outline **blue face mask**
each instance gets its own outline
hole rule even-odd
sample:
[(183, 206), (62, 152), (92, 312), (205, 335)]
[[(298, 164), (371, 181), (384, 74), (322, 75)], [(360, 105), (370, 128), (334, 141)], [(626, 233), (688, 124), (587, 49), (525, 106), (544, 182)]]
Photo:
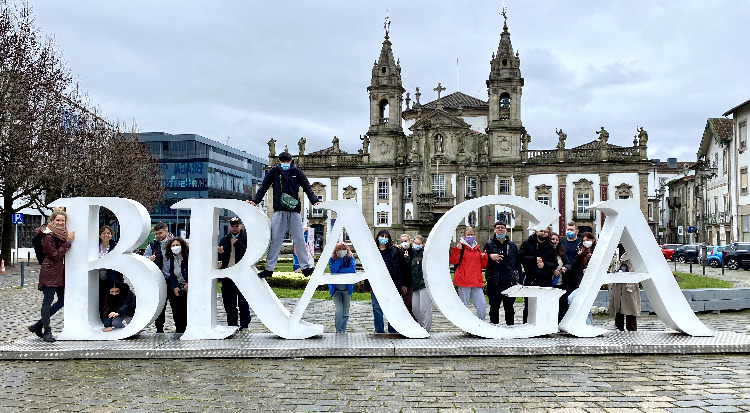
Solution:
[(282, 170), (289, 170), (291, 166), (291, 164), (287, 163), (280, 163)]
[(381, 237), (380, 236), (378, 240), (381, 246), (382, 245), (386, 245), (388, 242), (388, 238)]
[(413, 243), (412, 248), (417, 251), (421, 250), (423, 246), (420, 244), (414, 244)]
[(502, 234), (502, 235), (499, 234), (495, 234), (495, 237), (498, 239), (502, 240), (506, 238), (506, 234)]
[(573, 238), (575, 235), (576, 234), (572, 231), (566, 231), (566, 237), (569, 238)]
[(470, 244), (474, 243), (475, 239), (475, 237), (473, 236), (467, 236), (466, 235), (465, 240), (468, 244)]
[(232, 234), (232, 238), (238, 238), (239, 234), (233, 235), (235, 234)]

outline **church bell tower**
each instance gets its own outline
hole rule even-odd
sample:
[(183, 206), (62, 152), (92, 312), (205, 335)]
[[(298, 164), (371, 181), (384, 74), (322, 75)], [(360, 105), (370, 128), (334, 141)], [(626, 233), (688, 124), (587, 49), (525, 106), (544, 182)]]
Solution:
[(368, 132), (371, 141), (370, 156), (370, 163), (387, 164), (395, 164), (398, 158), (404, 158), (404, 154), (405, 138), (402, 125), (402, 104), (404, 89), (402, 85), (400, 64), (394, 58), (388, 32), (389, 22), (385, 24), (386, 32), (379, 57), (372, 69), (371, 85), (368, 87), (370, 103), (370, 124)]
[(520, 67), (520, 60), (518, 53), (514, 53), (508, 29), (506, 11), (503, 10), (504, 23), (500, 41), (497, 52), (493, 54), (490, 64), (491, 68), (489, 78), (486, 82), (488, 90), (489, 111), (488, 126), (486, 130), (489, 140), (488, 145), (490, 162), (516, 161), (520, 159), (520, 150), (521, 138), (526, 132), (521, 121), (521, 99), (524, 80), (521, 76)]

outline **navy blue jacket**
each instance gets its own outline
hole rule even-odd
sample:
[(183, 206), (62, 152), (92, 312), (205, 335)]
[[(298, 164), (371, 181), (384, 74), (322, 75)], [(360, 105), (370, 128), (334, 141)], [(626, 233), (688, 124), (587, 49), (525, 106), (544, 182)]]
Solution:
[[(527, 240), (523, 242), (520, 248), (519, 253), (525, 274), (524, 285), (534, 286), (551, 287), (552, 285), (553, 274), (558, 265), (556, 253), (549, 239), (539, 244), (536, 233), (533, 233)], [(542, 268), (537, 267), (537, 257), (541, 257), (543, 264)]]
[[(174, 271), (174, 259), (169, 259), (170, 269), (170, 276), (168, 280), (169, 285), (172, 290), (175, 288), (180, 288), (183, 286), (179, 283)], [(188, 258), (183, 258), (181, 263), (181, 267), (180, 269), (181, 275), (184, 279), (186, 284), (188, 283)]]
[[(517, 246), (506, 236), (505, 243), (500, 242), (493, 234), (492, 238), (485, 243), (484, 250), (488, 255), (488, 262), (485, 272), (485, 276), (487, 283), (497, 284), (506, 288), (508, 288), (520, 282), (520, 278), (522, 271), (521, 263)], [(492, 254), (499, 254), (503, 256), (503, 260), (497, 262), (489, 257)]]
[(307, 195), (309, 200), (313, 204), (320, 201), (313, 191), (308, 180), (302, 171), (293, 164), (286, 172), (277, 164), (268, 171), (264, 179), (253, 200), (254, 203), (258, 204), (262, 201), (265, 194), (271, 185), (273, 185), (273, 211), (287, 211), (300, 213), (301, 209), (301, 202), (291, 211), (282, 207), (281, 201), (282, 187), (284, 192), (298, 200), (299, 187), (301, 187)]

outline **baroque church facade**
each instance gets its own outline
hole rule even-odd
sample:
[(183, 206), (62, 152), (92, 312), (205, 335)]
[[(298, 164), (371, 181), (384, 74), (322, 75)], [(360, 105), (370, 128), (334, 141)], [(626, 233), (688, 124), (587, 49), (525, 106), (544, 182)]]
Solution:
[[(300, 139), (295, 162), (305, 172), (315, 192), (324, 200), (352, 199), (356, 201), (373, 233), (385, 227), (395, 239), (402, 233), (427, 235), (436, 221), (452, 207), (466, 200), (486, 195), (507, 194), (534, 199), (557, 210), (562, 215), (551, 229), (563, 234), (567, 221), (575, 220), (581, 230), (600, 231), (604, 215), (585, 208), (599, 201), (617, 198), (635, 198), (645, 216), (647, 205), (646, 191), (650, 164), (646, 155), (648, 134), (640, 127), (632, 145), (620, 146), (608, 143), (609, 133), (602, 127), (593, 141), (574, 148), (565, 148), (566, 133), (558, 130), (558, 147), (545, 150), (528, 149), (531, 138), (522, 123), (521, 108), (524, 79), (521, 74), (519, 53), (514, 53), (506, 21), (503, 26), (498, 49), (491, 57), (486, 100), (456, 92), (443, 96), (444, 88), (439, 84), (434, 90), (438, 98), (423, 104), (418, 87), (413, 101), (402, 85), (400, 62), (395, 58), (387, 31), (379, 56), (372, 69), (371, 82), (368, 88), (370, 108), (368, 132), (360, 138), (362, 146), (355, 155), (342, 151), (335, 136), (331, 147), (305, 154), (305, 139)], [(489, 235), (496, 220), (506, 221), (513, 240), (519, 242), (527, 236), (528, 220), (508, 207), (487, 205), (466, 216), (463, 224), (477, 227), (477, 237), (483, 239)], [(325, 234), (336, 218), (335, 213), (312, 208), (306, 197), (302, 197), (305, 224), (316, 229), (316, 234)], [(269, 165), (276, 165), (275, 140), (269, 141)], [(460, 226), (455, 232), (462, 235), (464, 226)]]

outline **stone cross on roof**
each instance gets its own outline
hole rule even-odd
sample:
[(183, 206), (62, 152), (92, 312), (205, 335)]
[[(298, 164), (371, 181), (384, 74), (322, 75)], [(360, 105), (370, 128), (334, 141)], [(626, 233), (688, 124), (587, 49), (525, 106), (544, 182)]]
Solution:
[(438, 94), (438, 100), (440, 100), (440, 96), (441, 92), (446, 90), (446, 88), (442, 87), (441, 83), (439, 82), (437, 87), (432, 90), (436, 91)]

